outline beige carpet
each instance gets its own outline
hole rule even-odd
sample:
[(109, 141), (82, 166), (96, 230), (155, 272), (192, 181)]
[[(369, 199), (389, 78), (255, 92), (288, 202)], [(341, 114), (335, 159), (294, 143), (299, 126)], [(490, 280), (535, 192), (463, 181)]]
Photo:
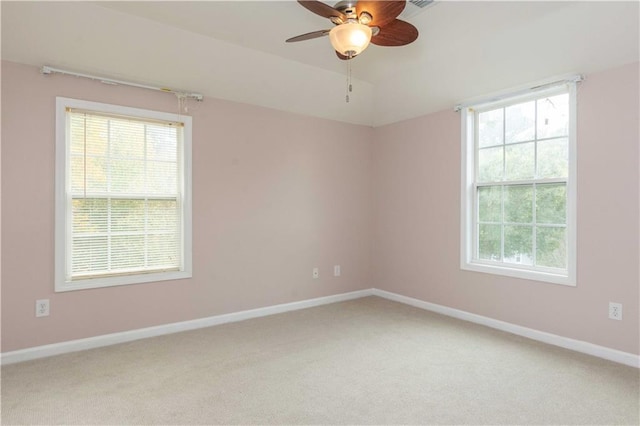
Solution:
[(591, 424), (614, 425), (639, 423), (639, 370), (566, 350), (374, 297), (367, 298), (251, 320), (2, 367), (2, 424)]

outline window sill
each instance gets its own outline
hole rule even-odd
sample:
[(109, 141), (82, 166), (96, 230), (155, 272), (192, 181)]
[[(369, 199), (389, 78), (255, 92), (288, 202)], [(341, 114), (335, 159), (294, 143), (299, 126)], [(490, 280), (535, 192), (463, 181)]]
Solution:
[(86, 279), (74, 281), (70, 281), (60, 280), (55, 282), (55, 292), (63, 292), (96, 288), (109, 287), (127, 285), (156, 282), (161, 281), (186, 279), (192, 277), (191, 271), (172, 271), (170, 272), (163, 272), (120, 276)]
[(516, 268), (511, 268), (501, 265), (490, 265), (472, 262), (464, 262), (460, 265), (462, 270), (485, 273), (496, 275), (505, 276), (562, 285), (571, 286), (576, 286), (575, 278), (572, 277), (571, 274), (567, 275), (557, 274), (549, 272), (527, 270)]

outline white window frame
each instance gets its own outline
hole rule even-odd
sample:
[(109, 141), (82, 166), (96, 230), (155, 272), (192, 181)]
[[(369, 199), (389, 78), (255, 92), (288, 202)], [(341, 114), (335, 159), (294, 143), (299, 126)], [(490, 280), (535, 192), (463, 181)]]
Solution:
[[(457, 108), (461, 113), (461, 251), (461, 269), (465, 270), (572, 286), (576, 286), (576, 237), (577, 225), (576, 216), (577, 170), (576, 137), (576, 84), (582, 77), (573, 79), (550, 85), (545, 85), (537, 89), (526, 90), (512, 95), (498, 95), (487, 98), (500, 100), (482, 101)], [(569, 131), (568, 144), (569, 148), (567, 186), (567, 224), (567, 269), (562, 271), (533, 266), (515, 265), (478, 260), (474, 257), (477, 234), (475, 227), (477, 213), (476, 193), (477, 187), (475, 181), (476, 174), (475, 123), (475, 110), (485, 110), (502, 107), (556, 94), (569, 93)], [(531, 180), (542, 184), (544, 180)]]
[[(172, 280), (186, 279), (192, 277), (192, 148), (192, 121), (190, 116), (74, 99), (61, 97), (56, 97), (56, 154), (55, 197), (55, 291), (59, 292)], [(70, 152), (67, 123), (67, 108), (86, 110), (100, 113), (127, 116), (136, 118), (177, 122), (183, 123), (183, 133), (182, 150), (179, 154), (179, 170), (182, 170), (182, 186), (179, 196), (180, 197), (182, 234), (181, 244), (182, 264), (177, 271), (156, 272), (146, 273), (142, 272), (128, 275), (107, 276), (73, 281), (69, 279), (71, 224), (69, 211), (71, 195), (67, 177), (67, 164), (70, 157)]]

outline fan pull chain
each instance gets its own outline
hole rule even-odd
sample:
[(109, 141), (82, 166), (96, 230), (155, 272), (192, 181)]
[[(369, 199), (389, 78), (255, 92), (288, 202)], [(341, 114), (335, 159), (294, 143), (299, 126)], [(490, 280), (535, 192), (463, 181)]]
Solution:
[(351, 59), (347, 60), (347, 88), (346, 99), (346, 103), (349, 103), (350, 99), (349, 93), (352, 92), (352, 82), (351, 63)]

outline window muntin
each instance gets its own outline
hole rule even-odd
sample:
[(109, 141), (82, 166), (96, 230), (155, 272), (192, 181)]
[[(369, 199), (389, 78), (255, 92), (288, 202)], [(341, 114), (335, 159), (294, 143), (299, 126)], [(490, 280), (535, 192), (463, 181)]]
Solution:
[(575, 284), (575, 149), (569, 150), (575, 139), (575, 94), (569, 84), (536, 94), (463, 110), (463, 212), (462, 268), (565, 284)]
[(183, 278), (191, 276), (190, 175), (190, 117), (62, 98), (58, 98), (56, 242), (56, 290), (60, 291)]

